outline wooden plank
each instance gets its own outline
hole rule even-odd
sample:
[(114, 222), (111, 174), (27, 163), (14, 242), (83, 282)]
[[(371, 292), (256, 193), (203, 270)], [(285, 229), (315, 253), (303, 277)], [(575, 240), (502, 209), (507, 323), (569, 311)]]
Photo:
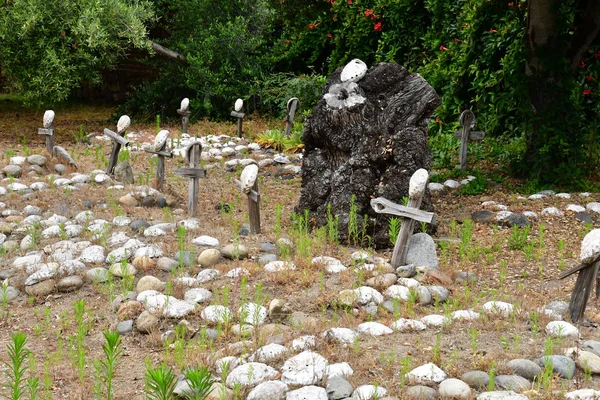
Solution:
[(435, 214), (430, 212), (423, 211), (418, 209), (396, 204), (382, 197), (377, 197), (379, 198), (371, 199), (370, 203), (375, 212), (380, 213), (389, 214), (409, 218), (420, 222), (431, 223), (435, 221)]
[(184, 150), (184, 157), (185, 161), (189, 164), (191, 163), (191, 157), (192, 151), (195, 146), (198, 146), (198, 150), (199, 154), (200, 154), (202, 150), (202, 146), (200, 142), (199, 141), (189, 144)]
[(207, 174), (205, 170), (196, 168), (181, 168), (176, 170), (175, 169), (174, 173), (179, 176), (190, 178), (205, 178)]
[(53, 134), (54, 129), (50, 128), (46, 129), (47, 128), (39, 128), (38, 130), (38, 134), (41, 135), (47, 135), (52, 136)]
[(242, 119), (245, 117), (245, 113), (235, 111), (231, 111), (230, 115), (237, 118)]
[(164, 157), (172, 158), (173, 157), (173, 153), (172, 152), (162, 151), (157, 151), (151, 148), (150, 148), (147, 147), (143, 149), (145, 152), (153, 154)]
[[(260, 198), (258, 195), (258, 181), (255, 181), (251, 191), (248, 195), (248, 202), (250, 225), (250, 233), (255, 234), (261, 234), (260, 217)], [(253, 192), (257, 194), (256, 198), (254, 200), (251, 195)]]
[[(197, 213), (197, 207), (199, 192), (199, 179), (195, 178), (189, 180), (188, 207), (190, 214), (195, 216)], [(192, 146), (191, 150), (191, 154), (189, 156), (189, 160), (190, 170), (194, 170), (200, 172), (206, 176), (206, 170), (198, 169), (202, 146), (198, 142)]]
[(114, 132), (109, 129), (105, 128), (104, 130), (104, 134), (109, 137), (120, 145), (125, 147), (129, 146), (130, 143), (124, 138), (118, 134)]
[[(482, 140), (485, 136), (485, 132), (481, 131), (471, 131), (469, 137), (470, 140)], [(462, 130), (458, 130), (460, 131), (455, 131), (454, 136), (457, 140), (462, 138)]]
[(596, 261), (580, 271), (574, 288), (571, 297), (569, 305), (569, 310), (572, 322), (577, 323), (583, 317), (587, 303), (597, 277), (598, 269), (600, 266), (600, 261)]
[(53, 154), (58, 157), (67, 162), (68, 164), (77, 168), (77, 166), (74, 160), (66, 150), (60, 146), (55, 146), (54, 145), (52, 154)]

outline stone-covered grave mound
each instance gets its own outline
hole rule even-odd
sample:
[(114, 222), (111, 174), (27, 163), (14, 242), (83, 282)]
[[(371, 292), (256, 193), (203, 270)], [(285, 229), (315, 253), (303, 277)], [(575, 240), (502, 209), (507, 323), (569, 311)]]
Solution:
[[(354, 60), (343, 69), (338, 69), (330, 78), (325, 87), (323, 96), (307, 119), (302, 139), (305, 145), (302, 174), (302, 192), (295, 211), (301, 213), (308, 209), (311, 219), (319, 226), (325, 226), (330, 217), (339, 216), (338, 230), (341, 240), (347, 240), (351, 203), (354, 201), (360, 232), (364, 231), (373, 238), (373, 244), (378, 247), (391, 246), (388, 231), (388, 216), (377, 215), (370, 206), (370, 199), (377, 197), (384, 197), (391, 201), (402, 204), (403, 198), (408, 196), (409, 181), (413, 173), (420, 168), (430, 169), (431, 157), (427, 135), (427, 125), (432, 112), (441, 102), (434, 89), (418, 74), (412, 74), (398, 64), (380, 63), (369, 69), (359, 60)], [(424, 197), (422, 208), (432, 212), (430, 194), (428, 190)], [(364, 214), (369, 216), (366, 229), (362, 227)]]

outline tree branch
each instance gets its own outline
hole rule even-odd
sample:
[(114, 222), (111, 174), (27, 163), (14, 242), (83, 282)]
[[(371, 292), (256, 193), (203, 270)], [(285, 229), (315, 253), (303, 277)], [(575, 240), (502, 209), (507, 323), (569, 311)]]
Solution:
[(153, 50), (169, 58), (171, 58), (180, 63), (187, 66), (188, 65), (188, 61), (186, 57), (153, 41), (150, 41)]
[(593, 0), (587, 2), (583, 16), (571, 41), (570, 47), (567, 52), (567, 56), (570, 61), (570, 70), (574, 71), (582, 57), (589, 47), (592, 42), (597, 38), (600, 31), (600, 1)]

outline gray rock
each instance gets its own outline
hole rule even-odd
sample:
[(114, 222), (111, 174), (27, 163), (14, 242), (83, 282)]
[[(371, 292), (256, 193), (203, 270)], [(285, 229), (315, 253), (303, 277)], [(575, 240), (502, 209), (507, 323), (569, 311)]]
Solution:
[(438, 395), (435, 389), (425, 386), (418, 385), (416, 386), (412, 386), (407, 388), (406, 393), (406, 400), (434, 400), (438, 399)]
[(83, 286), (83, 281), (81, 277), (75, 275), (71, 276), (65, 277), (59, 280), (56, 286), (59, 292), (70, 292), (75, 291), (79, 289)]
[(423, 286), (420, 286), (413, 289), (417, 292), (419, 304), (423, 305), (427, 305), (432, 303), (433, 301), (433, 297), (432, 293), (428, 288)]
[(167, 207), (168, 203), (166, 199), (163, 197), (161, 196), (157, 198), (156, 205), (159, 208), (163, 208)]
[(532, 224), (531, 223), (523, 214), (519, 213), (512, 213), (504, 220), (503, 221), (504, 224), (509, 227), (515, 226), (522, 227), (529, 226)]
[(99, 283), (103, 283), (109, 280), (110, 278), (110, 273), (107, 268), (98, 267), (97, 268), (93, 268), (87, 271), (85, 275), (87, 280), (91, 282)]
[(45, 156), (41, 155), (37, 155), (33, 154), (35, 155), (31, 155), (27, 158), (27, 162), (30, 164), (39, 166), (43, 166), (47, 162), (47, 158)]
[(157, 268), (161, 270), (161, 271), (170, 272), (178, 267), (179, 265), (177, 261), (173, 259), (166, 257), (160, 257), (157, 262)]
[(539, 362), (542, 367), (546, 367), (546, 364), (550, 363), (553, 369), (553, 372), (557, 374), (561, 377), (567, 379), (571, 379), (575, 374), (576, 368), (575, 361), (571, 358), (566, 356), (558, 355), (552, 355), (540, 357)]
[(442, 303), (446, 301), (449, 297), (450, 293), (448, 289), (442, 286), (427, 286), (427, 288), (430, 292), (434, 302), (437, 300), (437, 302)]
[(491, 392), (483, 392), (477, 396), (477, 400), (526, 400), (530, 399), (527, 396), (519, 394), (513, 391), (493, 391)]
[(476, 370), (474, 371), (470, 371), (463, 374), (460, 379), (465, 382), (471, 387), (479, 390), (487, 388), (489, 384), (489, 373), (482, 371)]
[(142, 333), (149, 333), (157, 327), (159, 320), (153, 315), (147, 311), (143, 311), (136, 320), (136, 329)]
[(224, 246), (221, 250), (222, 255), (226, 258), (231, 259), (243, 259), (248, 257), (248, 251), (246, 247), (240, 244), (231, 244)]
[(586, 223), (593, 223), (593, 220), (591, 216), (588, 212), (582, 211), (584, 212), (577, 212), (574, 214), (575, 218), (581, 222)]
[(343, 378), (339, 376), (335, 376), (327, 380), (326, 388), (328, 398), (334, 400), (343, 399), (352, 395), (354, 389), (350, 383)]
[(600, 341), (588, 340), (583, 343), (582, 348), (583, 350), (588, 351), (599, 356), (600, 356)]
[(18, 297), (20, 293), (19, 290), (12, 286), (6, 286), (6, 288), (1, 290), (0, 291), (0, 303), (4, 303), (4, 302), (8, 303), (12, 301)]
[(61, 164), (55, 164), (54, 169), (57, 173), (62, 175), (65, 171), (66, 169), (65, 165)]
[(133, 330), (133, 320), (127, 320), (119, 323), (118, 324), (116, 328), (117, 332), (121, 335), (123, 335), (130, 334)]
[(516, 375), (499, 375), (495, 377), (495, 383), (496, 387), (501, 389), (508, 390), (523, 391), (531, 388), (531, 382), (523, 377)]
[(471, 218), (473, 222), (482, 223), (490, 223), (494, 221), (495, 219), (495, 213), (492, 212), (488, 210), (479, 210), (481, 211), (476, 211), (471, 214)]
[(278, 259), (277, 255), (273, 254), (262, 254), (259, 258), (258, 264), (263, 266), (273, 261), (277, 261)]
[(149, 227), (150, 227), (150, 225), (147, 221), (141, 220), (133, 220), (129, 226), (132, 231), (137, 232), (142, 232)]
[(398, 277), (403, 278), (411, 278), (416, 275), (416, 268), (414, 264), (408, 264), (410, 265), (401, 266), (396, 269), (396, 273)]
[(175, 260), (179, 263), (186, 267), (189, 267), (193, 265), (195, 261), (195, 257), (193, 253), (189, 251), (177, 251), (174, 256)]
[(406, 262), (419, 267), (425, 266), (431, 269), (438, 269), (438, 261), (435, 242), (433, 240), (427, 233), (417, 233), (411, 237), (408, 247), (408, 251), (406, 257)]
[(472, 272), (460, 271), (455, 278), (455, 283), (459, 284), (470, 283), (475, 283), (476, 281), (476, 277), (475, 273)]
[(28, 295), (34, 297), (43, 297), (48, 295), (54, 292), (56, 283), (54, 279), (48, 279), (30, 286), (25, 286), (25, 290)]
[(551, 318), (554, 319), (562, 320), (567, 313), (569, 305), (563, 301), (552, 301), (552, 302), (544, 306), (542, 311)]
[(133, 172), (131, 166), (128, 161), (123, 161), (118, 163), (115, 167), (114, 172), (115, 178), (119, 181), (123, 183), (134, 184), (134, 179)]
[(18, 178), (22, 175), (22, 170), (20, 166), (16, 165), (6, 165), (2, 170), (6, 176), (11, 177)]
[(273, 253), (277, 251), (278, 251), (278, 249), (276, 245), (272, 243), (268, 242), (263, 242), (265, 243), (261, 243), (261, 250), (268, 253)]
[(285, 400), (285, 393), (289, 390), (289, 386), (280, 381), (266, 381), (256, 386), (248, 395), (247, 400)]
[(441, 382), (438, 389), (440, 397), (444, 398), (459, 399), (471, 399), (471, 389), (468, 384), (463, 381), (458, 379), (451, 378), (445, 380)]
[(525, 359), (515, 359), (508, 362), (507, 366), (513, 373), (513, 374), (521, 376), (529, 380), (533, 380), (540, 375), (542, 371), (539, 365), (532, 361)]

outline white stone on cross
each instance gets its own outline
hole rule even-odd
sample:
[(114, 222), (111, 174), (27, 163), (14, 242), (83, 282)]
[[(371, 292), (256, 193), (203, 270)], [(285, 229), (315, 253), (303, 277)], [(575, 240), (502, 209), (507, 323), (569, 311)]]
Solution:
[(455, 132), (454, 137), (461, 140), (460, 156), (460, 169), (465, 171), (466, 167), (467, 152), (468, 140), (482, 140), (485, 136), (485, 132), (479, 131), (471, 131), (474, 127), (475, 123), (475, 117), (473, 112), (469, 110), (464, 110), (460, 117), (461, 130)]
[(164, 184), (165, 170), (165, 157), (172, 158), (173, 156), (172, 152), (166, 151), (166, 146), (169, 135), (170, 137), (170, 132), (167, 130), (160, 130), (155, 139), (153, 144), (153, 148), (144, 148), (144, 151), (156, 155), (158, 158), (157, 168), (156, 185), (156, 190), (162, 190)]
[(199, 167), (200, 156), (202, 151), (202, 146), (199, 140), (187, 146), (184, 152), (185, 161), (189, 164), (189, 168), (181, 168), (174, 171), (175, 174), (189, 179), (188, 208), (188, 212), (192, 215), (196, 215), (197, 209), (199, 190), (199, 178), (206, 178), (206, 171)]
[(367, 72), (368, 68), (364, 62), (359, 59), (354, 59), (348, 63), (344, 68), (341, 73), (340, 78), (342, 82), (357, 82), (365, 76)]
[(46, 149), (49, 154), (53, 155), (53, 137), (54, 127), (53, 125), (55, 114), (54, 110), (46, 110), (43, 117), (43, 128), (38, 129), (38, 135), (45, 135)]
[(421, 205), (429, 177), (428, 172), (424, 169), (418, 169), (412, 176), (409, 183), (409, 198), (408, 205), (406, 206), (396, 204), (384, 198), (380, 197), (371, 200), (371, 205), (375, 212), (385, 214), (390, 214), (403, 217), (402, 224), (395, 245), (391, 262), (392, 266), (395, 268), (405, 264), (409, 241), (414, 229), (414, 221), (418, 221), (432, 224), (435, 220), (435, 214), (430, 212), (423, 211), (419, 209)]
[(286, 124), (285, 134), (287, 138), (288, 136), (289, 138), (290, 133), (293, 128), (295, 113), (297, 109), (299, 101), (298, 98), (294, 97), (290, 99), (289, 99), (287, 103), (287, 115), (285, 120)]
[(234, 104), (234, 110), (229, 114), (233, 117), (237, 118), (237, 133), (239, 138), (243, 137), (242, 136), (242, 122), (245, 116), (243, 112), (243, 100), (239, 97)]
[(131, 121), (128, 115), (122, 115), (117, 124), (117, 133), (107, 128), (104, 129), (104, 134), (112, 139), (113, 145), (106, 173), (111, 176), (114, 172), (114, 169), (117, 163), (120, 150), (122, 146), (129, 147), (129, 142), (123, 137), (127, 128), (130, 126)]
[(188, 98), (184, 98), (181, 102), (180, 107), (176, 112), (182, 116), (182, 133), (189, 133), (187, 132), (189, 121), (189, 117), (190, 113), (189, 108), (189, 100)]
[(255, 164), (250, 164), (243, 169), (240, 179), (235, 181), (242, 192), (247, 195), (248, 199), (250, 226), (250, 232), (254, 234), (256, 233), (261, 234), (260, 219), (260, 195), (258, 189), (258, 166)]

